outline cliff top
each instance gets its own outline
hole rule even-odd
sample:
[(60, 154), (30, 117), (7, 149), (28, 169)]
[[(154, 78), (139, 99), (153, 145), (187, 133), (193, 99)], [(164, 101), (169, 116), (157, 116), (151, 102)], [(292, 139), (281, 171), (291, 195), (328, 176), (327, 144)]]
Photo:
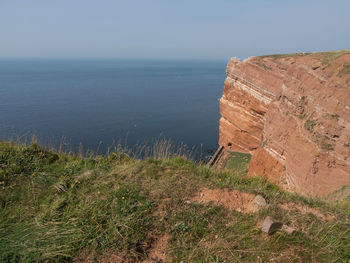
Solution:
[(346, 54), (350, 54), (350, 50), (334, 50), (336, 51), (319, 52), (315, 52), (307, 53), (303, 52), (301, 53), (281, 54), (276, 54), (257, 56), (260, 58), (272, 58), (274, 59), (287, 58), (306, 57), (310, 57), (315, 58), (321, 60), (324, 64), (328, 64), (331, 61), (338, 58), (339, 57)]
[(267, 55), (249, 58), (246, 62), (254, 63), (259, 66), (260, 66), (266, 70), (274, 71), (283, 70), (288, 70), (288, 68), (292, 68), (299, 65), (303, 65), (307, 67), (319, 76), (332, 81), (336, 81), (338, 84), (345, 85), (349, 88), (350, 78), (350, 50), (341, 50), (337, 51), (322, 52), (306, 53), (284, 54), (279, 54)]

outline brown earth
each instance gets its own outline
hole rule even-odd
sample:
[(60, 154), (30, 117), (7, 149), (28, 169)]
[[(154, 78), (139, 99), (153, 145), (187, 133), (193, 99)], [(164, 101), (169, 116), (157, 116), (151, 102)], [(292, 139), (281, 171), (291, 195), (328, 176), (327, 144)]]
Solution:
[[(256, 207), (255, 205), (257, 196), (253, 194), (249, 193), (242, 192), (237, 190), (221, 189), (213, 189), (203, 188), (190, 200), (193, 202), (203, 203), (208, 204), (213, 203), (211, 204), (222, 206), (230, 210), (234, 210), (243, 213), (252, 213), (257, 211), (262, 207)], [(326, 221), (330, 221), (336, 219), (335, 215), (329, 213), (325, 213), (320, 209), (311, 207), (297, 203), (291, 202), (287, 203), (283, 203), (278, 205), (279, 208), (290, 211), (295, 211), (301, 214), (305, 215), (310, 213), (317, 217), (321, 220)]]
[(101, 263), (162, 263), (167, 262), (168, 258), (166, 252), (170, 235), (166, 234), (162, 236), (155, 237), (147, 253), (147, 257), (144, 259), (127, 259), (126, 255), (122, 255), (112, 252), (103, 254), (103, 255), (96, 256), (88, 251), (84, 251), (79, 255), (75, 261), (77, 263), (92, 263), (96, 262)]
[(221, 189), (213, 189), (203, 188), (191, 201), (208, 204), (212, 202), (216, 205), (222, 206), (230, 210), (233, 210), (244, 213), (248, 213), (248, 209), (249, 205), (253, 200), (256, 196), (254, 194), (246, 193), (235, 190)]
[(329, 213), (325, 213), (318, 208), (309, 207), (304, 205), (299, 204), (289, 202), (291, 203), (284, 203), (278, 206), (281, 208), (285, 210), (293, 211), (297, 211), (301, 214), (305, 215), (310, 213), (317, 217), (321, 220), (324, 221), (330, 221), (336, 219), (335, 215), (333, 215)]
[(338, 51), (321, 53), (282, 55), (275, 55), (249, 58), (241, 62), (233, 57), (229, 62), (226, 70), (227, 76), (223, 95), (220, 101), (220, 108), (221, 114), (219, 136), (219, 144), (227, 150), (243, 152), (252, 154), (248, 175), (253, 176), (263, 176), (287, 189), (302, 195), (313, 196), (327, 196), (350, 183), (350, 51)]
[(230, 210), (234, 210), (238, 212), (245, 213), (253, 213), (258, 211), (263, 208), (268, 206), (265, 200), (262, 196), (243, 192), (237, 190), (221, 189), (214, 189), (202, 188), (199, 192), (191, 201), (195, 202), (208, 204), (213, 203), (211, 204), (222, 206)]
[(169, 233), (155, 239), (149, 252), (148, 253), (148, 258), (145, 260), (141, 262), (145, 263), (162, 263), (167, 262), (168, 258), (166, 252), (168, 244), (168, 241), (170, 237)]

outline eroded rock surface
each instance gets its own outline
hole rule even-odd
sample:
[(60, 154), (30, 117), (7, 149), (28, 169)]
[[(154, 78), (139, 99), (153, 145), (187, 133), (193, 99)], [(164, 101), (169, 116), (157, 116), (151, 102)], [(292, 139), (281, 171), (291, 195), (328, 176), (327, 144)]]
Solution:
[(320, 53), (284, 55), (277, 55), (249, 58), (241, 62), (237, 58), (232, 58), (227, 65), (225, 87), (223, 95), (220, 101), (220, 108), (222, 117), (220, 121), (219, 144), (229, 150), (250, 153), (252, 157), (248, 174), (252, 176), (262, 175), (288, 189), (303, 195), (314, 196), (326, 196), (343, 187), (350, 184), (350, 51), (337, 51)]

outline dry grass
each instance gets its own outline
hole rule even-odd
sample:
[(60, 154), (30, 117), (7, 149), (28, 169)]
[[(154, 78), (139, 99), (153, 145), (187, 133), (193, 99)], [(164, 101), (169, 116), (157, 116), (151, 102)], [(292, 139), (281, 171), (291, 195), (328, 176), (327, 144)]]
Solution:
[[(276, 186), (260, 178), (249, 178), (238, 174), (235, 170), (220, 172), (195, 163), (181, 156), (181, 152), (170, 153), (171, 147), (164, 140), (152, 149), (152, 157), (141, 160), (133, 159), (124, 152), (113, 152), (108, 156), (86, 155), (82, 157), (47, 151), (36, 144), (25, 146), (0, 142), (0, 204), (0, 262), (73, 262), (80, 259), (84, 253), (87, 260), (105, 262), (117, 258), (122, 262), (152, 262), (152, 257), (162, 256), (169, 262), (346, 262), (350, 257), (349, 209), (346, 202), (333, 205), (328, 204), (316, 199), (307, 199), (283, 191)], [(188, 202), (200, 193), (200, 189), (225, 189), (263, 195), (270, 206), (256, 213), (243, 213), (214, 204)], [(292, 236), (280, 231), (267, 237), (257, 225), (268, 215), (298, 229)], [(335, 216), (332, 220), (325, 222), (312, 213), (308, 213), (281, 208), (282, 203), (296, 203)], [(156, 243), (166, 236), (166, 242)]]
[(323, 64), (327, 65), (334, 60), (346, 54), (350, 54), (350, 51), (348, 50), (338, 50), (336, 51), (325, 52), (321, 52), (313, 53), (312, 56), (314, 58), (319, 59), (322, 63)]
[(350, 63), (344, 63), (343, 69), (339, 72), (337, 76), (340, 77), (344, 76), (345, 75), (350, 74)]

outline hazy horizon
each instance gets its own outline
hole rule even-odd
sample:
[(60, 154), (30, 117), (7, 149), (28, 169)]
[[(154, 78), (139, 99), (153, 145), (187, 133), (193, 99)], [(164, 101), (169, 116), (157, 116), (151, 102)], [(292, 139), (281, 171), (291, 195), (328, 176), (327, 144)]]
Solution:
[(252, 56), (267, 54), (324, 51), (346, 49), (350, 49), (350, 36), (349, 32), (350, 18), (347, 13), (350, 8), (350, 1), (340, 0), (279, 1), (275, 0), (264, 2), (258, 0), (213, 2), (208, 0), (179, 1), (173, 2), (161, 0), (146, 1), (136, 0), (131, 2), (106, 0), (102, 1), (85, 0), (67, 1), (69, 0), (53, 1), (38, 0), (34, 1), (5, 0), (0, 2), (0, 23), (7, 26), (0, 27), (0, 59), (152, 59), (227, 60), (231, 57), (245, 58)]

